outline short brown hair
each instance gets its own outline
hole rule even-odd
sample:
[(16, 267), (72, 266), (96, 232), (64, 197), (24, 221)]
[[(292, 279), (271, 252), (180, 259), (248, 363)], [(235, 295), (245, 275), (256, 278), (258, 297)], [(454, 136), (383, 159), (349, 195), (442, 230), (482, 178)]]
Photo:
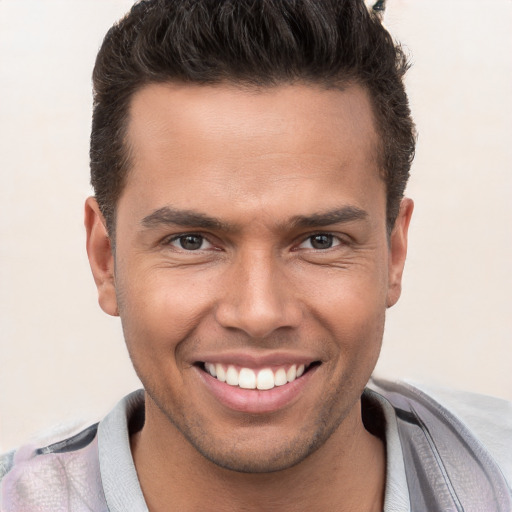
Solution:
[(172, 81), (181, 83), (212, 84), (226, 82), (265, 87), (298, 81), (330, 87), (349, 82), (360, 84), (369, 92), (381, 140), (379, 162), (386, 185), (387, 197), (387, 223), (389, 231), (393, 227), (408, 178), (415, 147), (415, 132), (402, 79), (409, 65), (401, 48), (383, 27), (376, 13), (369, 11), (362, 0), (144, 0), (135, 4), (127, 15), (109, 30), (98, 54), (93, 74), (94, 104), (90, 151), (91, 179), (100, 208), (106, 220), (110, 236), (114, 236), (116, 203), (122, 191), (129, 167), (129, 154), (124, 143), (131, 97), (146, 84)]

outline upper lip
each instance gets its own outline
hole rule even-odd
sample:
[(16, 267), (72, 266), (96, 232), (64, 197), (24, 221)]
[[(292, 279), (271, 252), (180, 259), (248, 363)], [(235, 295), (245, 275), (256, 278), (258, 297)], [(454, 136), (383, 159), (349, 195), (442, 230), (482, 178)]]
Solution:
[(273, 351), (265, 354), (253, 354), (245, 352), (228, 352), (218, 353), (214, 352), (201, 354), (200, 356), (194, 359), (193, 363), (202, 363), (206, 362), (213, 363), (218, 363), (226, 365), (232, 364), (242, 367), (253, 368), (257, 368), (273, 366), (280, 366), (296, 364), (302, 364), (307, 365), (317, 361), (321, 361), (321, 358), (315, 355), (302, 352)]

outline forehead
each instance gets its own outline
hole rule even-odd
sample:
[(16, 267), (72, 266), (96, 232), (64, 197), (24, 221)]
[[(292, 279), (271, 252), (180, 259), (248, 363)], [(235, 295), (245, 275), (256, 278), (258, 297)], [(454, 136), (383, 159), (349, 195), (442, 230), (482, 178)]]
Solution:
[[(226, 84), (211, 86), (167, 84), (152, 84), (135, 93), (131, 104), (128, 129), (131, 166), (125, 187), (138, 190), (139, 201), (164, 204), (181, 202), (180, 207), (197, 208), (197, 203), (206, 201), (205, 194), (216, 195), (234, 206), (240, 201), (262, 205), (271, 198), (277, 199), (280, 192), (285, 202), (314, 194), (322, 187), (325, 196), (357, 191), (363, 200), (369, 183), (381, 182), (377, 165), (378, 138), (371, 106), (367, 93), (361, 86), (351, 86), (342, 90), (306, 85), (285, 85), (260, 89), (244, 88)], [(177, 195), (178, 190), (186, 191), (188, 198)]]
[[(284, 130), (288, 130), (291, 140), (286, 141), (281, 138), (275, 143), (282, 146), (283, 142), (306, 150), (322, 141), (323, 145), (330, 142), (333, 129), (344, 132), (344, 139), (336, 142), (357, 143), (356, 150), (367, 142), (376, 143), (378, 139), (370, 101), (366, 90), (356, 85), (348, 86), (343, 89), (327, 88), (314, 85), (284, 85), (262, 88), (237, 86), (233, 84), (222, 84), (212, 86), (169, 84), (149, 84), (135, 93), (131, 101), (128, 132), (131, 146), (145, 145), (147, 149), (157, 131), (193, 143), (203, 136), (207, 136), (213, 144), (229, 145), (230, 140), (237, 142), (249, 134), (254, 145), (257, 136), (282, 135)], [(307, 134), (306, 140), (297, 137)]]

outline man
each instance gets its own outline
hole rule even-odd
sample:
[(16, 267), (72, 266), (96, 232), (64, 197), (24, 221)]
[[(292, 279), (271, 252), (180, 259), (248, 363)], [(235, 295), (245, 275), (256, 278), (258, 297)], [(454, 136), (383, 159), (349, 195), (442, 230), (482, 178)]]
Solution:
[[(386, 310), (399, 299), (413, 201), (403, 197), (414, 150), (414, 132), (402, 80), (408, 64), (378, 20), (359, 0), (301, 0), (152, 0), (135, 4), (129, 15), (107, 33), (94, 70), (95, 103), (91, 141), (91, 175), (96, 197), (87, 199), (85, 213), (88, 254), (103, 311), (121, 318), (128, 351), (145, 390), (125, 397), (104, 420), (73, 436), (42, 446), (23, 448), (3, 458), (1, 510), (188, 511), (205, 510), (288, 511), (512, 510), (510, 449), (512, 421), (508, 405), (467, 396), (460, 404), (449, 394), (439, 401), (410, 385), (368, 382), (379, 354)], [(485, 407), (489, 423), (480, 419)]]

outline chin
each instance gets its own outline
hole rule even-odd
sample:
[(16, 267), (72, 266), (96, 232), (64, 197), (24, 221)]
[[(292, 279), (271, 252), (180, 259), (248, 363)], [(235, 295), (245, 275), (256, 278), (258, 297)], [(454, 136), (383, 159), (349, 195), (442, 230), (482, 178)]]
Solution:
[(282, 446), (269, 449), (268, 446), (252, 447), (247, 449), (241, 448), (222, 451), (209, 447), (195, 446), (196, 450), (204, 457), (218, 467), (234, 472), (250, 474), (263, 474), (283, 471), (293, 467), (299, 464), (319, 448), (320, 442), (306, 444), (299, 442), (292, 445), (294, 446)]
[(225, 429), (215, 429), (210, 422), (205, 430), (199, 422), (193, 427), (178, 425), (172, 419), (168, 418), (181, 433), (191, 447), (203, 457), (220, 468), (239, 473), (254, 474), (262, 474), (283, 471), (298, 465), (321, 449), (343, 421), (344, 417), (338, 417), (330, 411), (330, 422), (321, 417), (314, 423), (305, 424), (299, 429), (295, 430), (288, 425), (277, 426), (260, 419), (234, 429), (227, 435)]

